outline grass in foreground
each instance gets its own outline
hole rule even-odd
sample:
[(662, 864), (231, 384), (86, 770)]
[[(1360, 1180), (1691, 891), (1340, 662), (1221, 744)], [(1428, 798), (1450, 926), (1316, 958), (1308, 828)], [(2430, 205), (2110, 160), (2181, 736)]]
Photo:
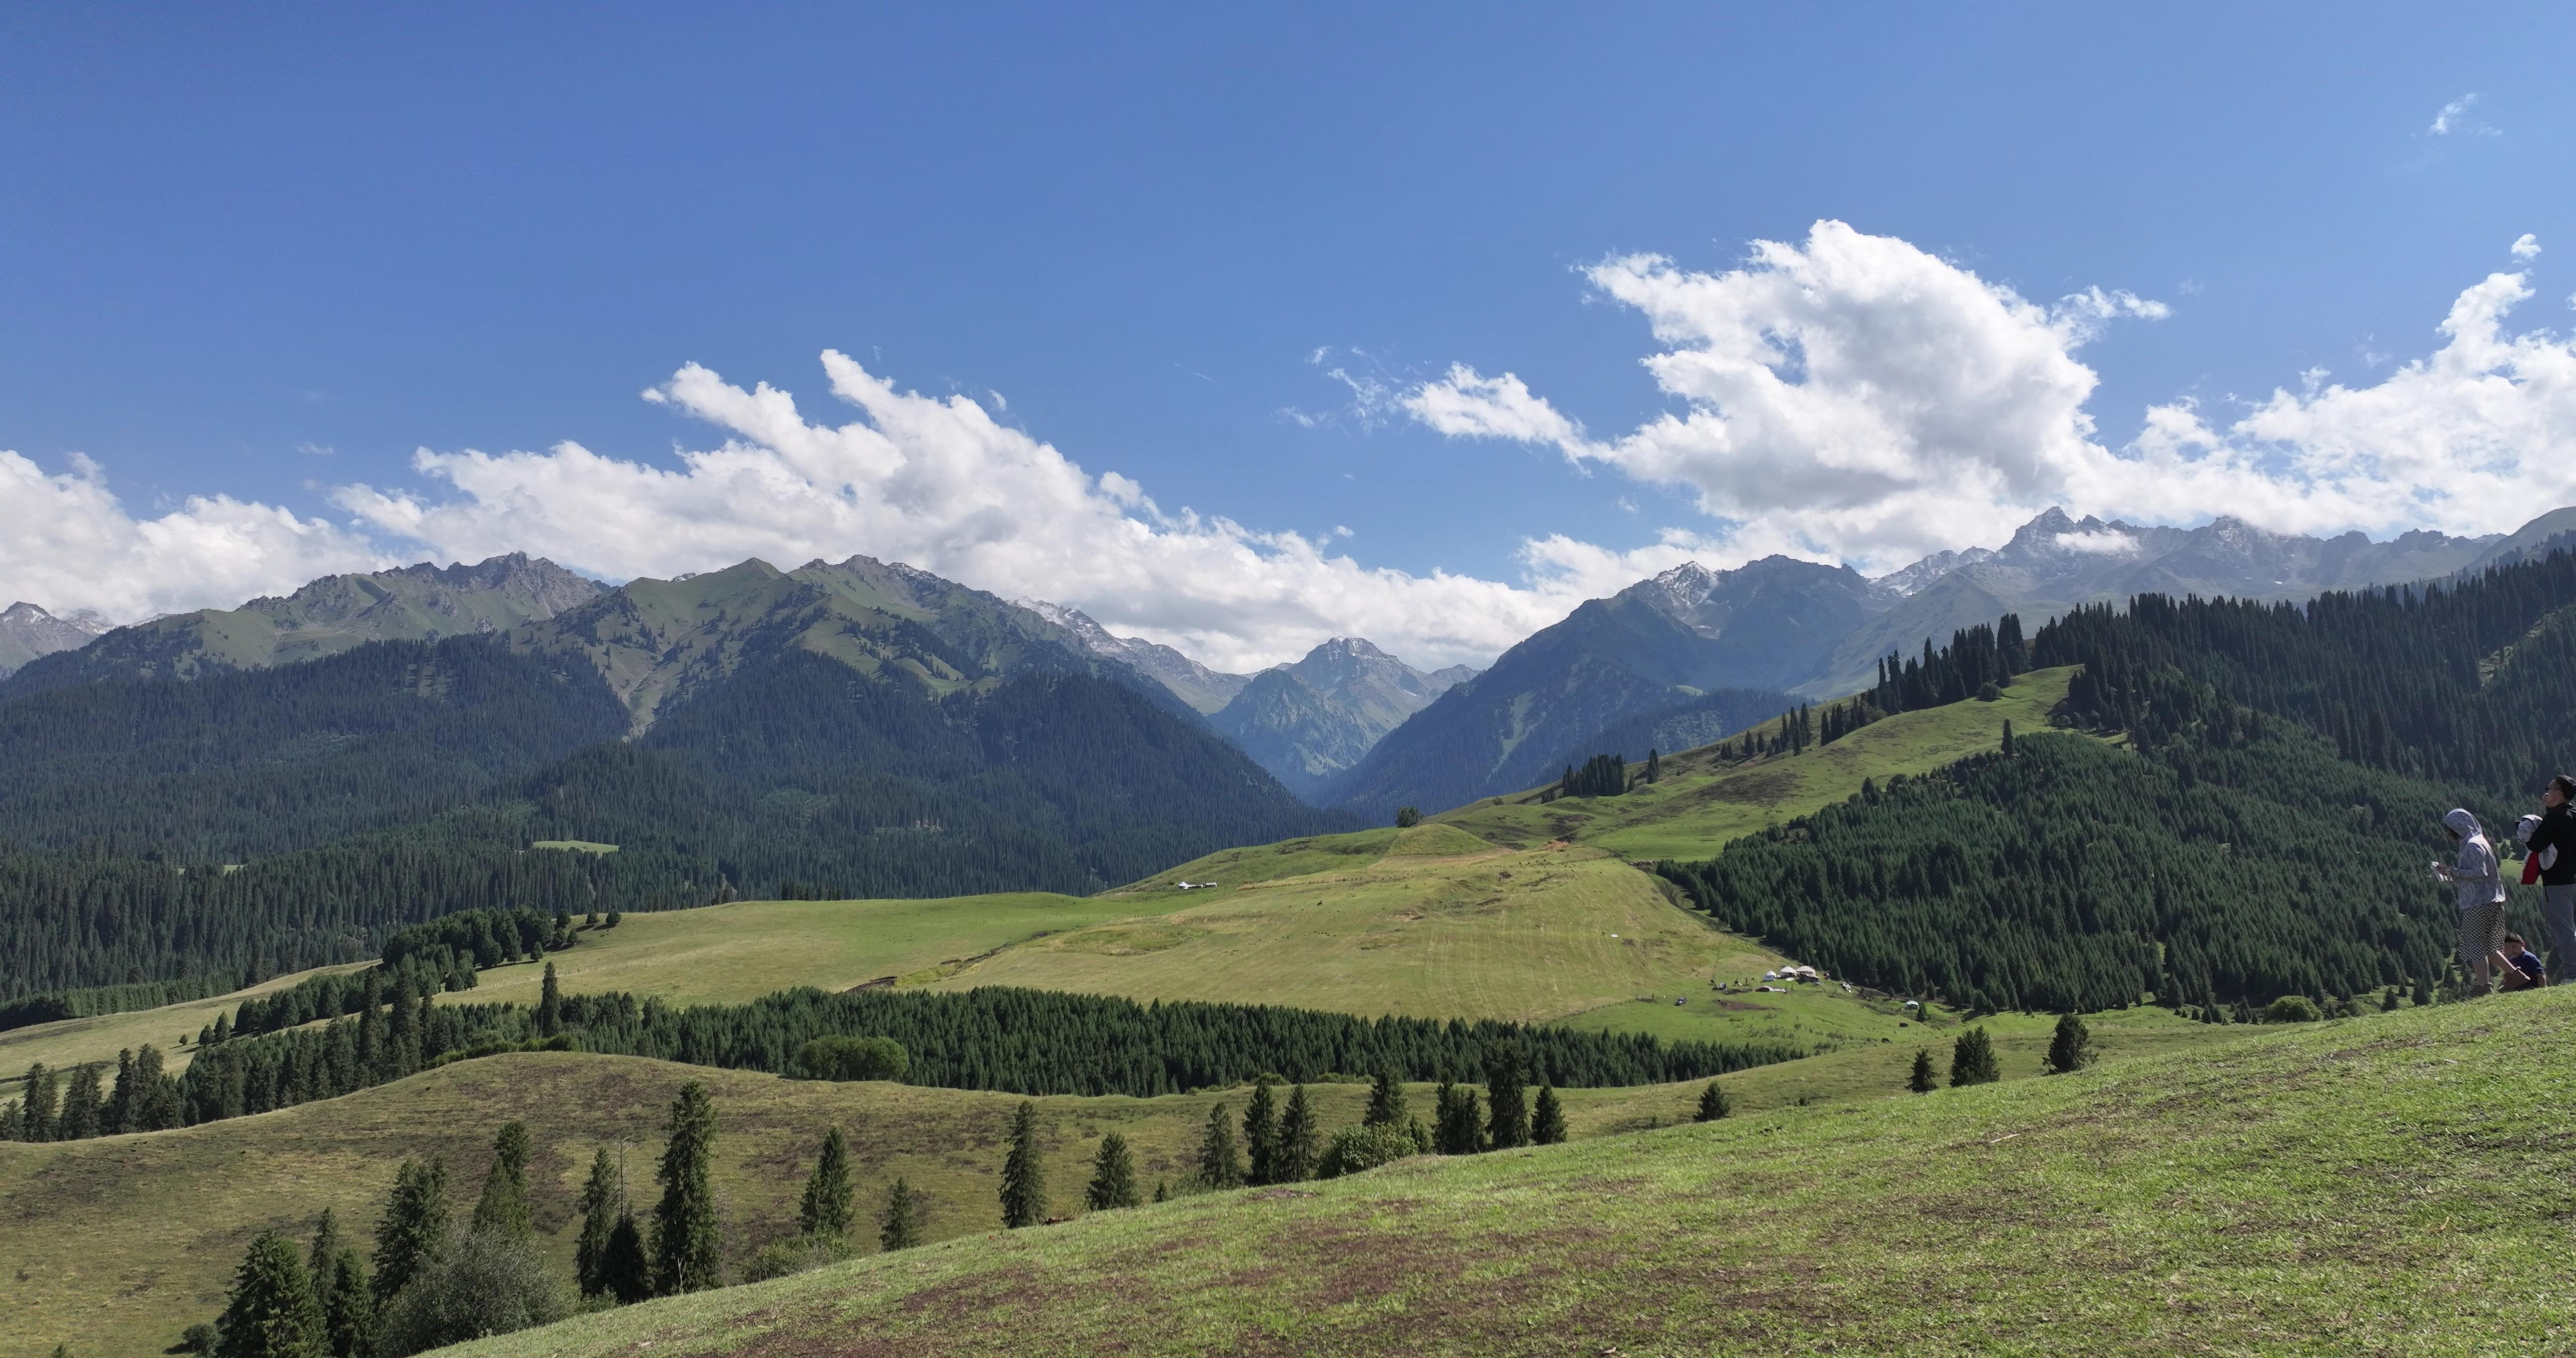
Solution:
[(1458, 1161), (1416, 1160), (1338, 1183), (1221, 1194), (843, 1265), (767, 1284), (667, 1300), (461, 1348), (474, 1358), (651, 1354), (1520, 1353), (2480, 1353), (2561, 1350), (2576, 1342), (2576, 1288), (2560, 1262), (2575, 1154), (2560, 1112), (2576, 1083), (2576, 995), (2559, 992), (2340, 1021), (2174, 1056), (2115, 1061), (2074, 1076), (1864, 1103), (1782, 1109), (1706, 1124)]
[[(983, 1236), (998, 1226), (997, 1192), (1005, 1126), (1020, 1096), (881, 1084), (825, 1084), (621, 1057), (542, 1053), (466, 1061), (351, 1096), (192, 1129), (53, 1145), (0, 1144), (0, 1277), (10, 1280), (10, 1323), (0, 1327), (0, 1355), (41, 1355), (68, 1338), (78, 1358), (139, 1358), (167, 1347), (186, 1324), (212, 1318), (248, 1240), (264, 1227), (305, 1234), (326, 1205), (363, 1236), (402, 1157), (444, 1154), (462, 1210), (470, 1208), (501, 1121), (528, 1121), (536, 1147), (532, 1183), (537, 1222), (555, 1262), (568, 1269), (578, 1225), (573, 1203), (595, 1146), (627, 1146), (631, 1191), (649, 1207), (665, 1109), (680, 1082), (703, 1079), (717, 1098), (721, 1128), (715, 1167), (728, 1256), (736, 1267), (762, 1244), (791, 1234), (797, 1197), (823, 1127), (836, 1121), (852, 1137), (860, 1206), (872, 1212), (896, 1174), (933, 1195), (932, 1237)], [(1055, 1212), (1074, 1212), (1100, 1135), (1117, 1129), (1134, 1144), (1144, 1182), (1184, 1179), (1211, 1105), (1223, 1101), (1239, 1117), (1247, 1089), (1149, 1099), (1048, 1097), (1038, 1102)], [(1901, 1088), (1914, 1047), (1883, 1043), (1723, 1077), (1740, 1113), (1889, 1095)], [(1561, 1091), (1576, 1139), (1687, 1122), (1703, 1085)], [(2210, 1029), (2136, 1014), (2098, 1024), (2105, 1052), (2116, 1055), (2236, 1037), (2250, 1030)], [(2035, 1077), (2047, 1042), (2044, 1022), (1992, 1019), (2007, 1079)], [(1367, 1087), (1318, 1083), (1308, 1087), (1328, 1131), (1359, 1123)], [(1409, 1087), (1413, 1112), (1429, 1120), (1432, 1086)], [(1931, 1037), (1945, 1068), (1950, 1032)]]

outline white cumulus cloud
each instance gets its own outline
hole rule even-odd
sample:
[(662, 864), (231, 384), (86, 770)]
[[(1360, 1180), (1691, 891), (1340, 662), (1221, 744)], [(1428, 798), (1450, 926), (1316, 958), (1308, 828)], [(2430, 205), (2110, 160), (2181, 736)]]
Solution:
[(2509, 248), (2512, 255), (2518, 260), (2530, 260), (2536, 258), (2541, 252), (2541, 248), (2534, 234), (2526, 233), (2516, 239)]
[(1215, 666), (1250, 669), (1294, 658), (1332, 635), (1364, 635), (1417, 664), (1483, 661), (1589, 598), (1687, 558), (1689, 548), (1670, 541), (1627, 554), (1553, 538), (1525, 545), (1526, 576), (1517, 583), (1377, 568), (1327, 549), (1342, 531), (1310, 537), (1159, 506), (1137, 483), (1112, 471), (1092, 474), (1034, 435), (997, 423), (978, 401), (909, 392), (832, 351), (822, 357), (831, 390), (860, 416), (837, 426), (811, 418), (789, 393), (762, 383), (746, 390), (695, 364), (645, 395), (722, 431), (718, 446), (682, 453), (670, 469), (602, 455), (570, 442), (543, 452), (418, 452), (413, 466), (436, 490), (343, 487), (335, 500), (370, 528), (464, 560), (520, 549), (613, 579), (710, 569), (755, 555), (784, 566), (860, 553), (905, 562), (1007, 597), (1040, 597), (1078, 605), (1114, 629), (1173, 644)]
[(362, 536), (279, 508), (222, 496), (194, 497), (159, 517), (136, 518), (108, 488), (102, 467), (76, 454), (65, 472), (48, 473), (18, 452), (0, 451), (0, 592), (61, 612), (86, 608), (120, 621), (210, 606), (234, 606), (256, 595), (284, 592), (320, 575), (394, 564)]
[(2529, 294), (2524, 274), (2497, 274), (2464, 292), (2440, 328), (2444, 347), (2370, 387), (2348, 388), (2310, 372), (2299, 390), (2234, 404), (2228, 421), (2185, 399), (2150, 408), (2140, 438), (2116, 452), (2103, 444), (2087, 407), (2098, 378), (2076, 353), (2113, 320), (2164, 317), (2166, 306), (2130, 293), (2091, 288), (2045, 306), (1903, 241), (1823, 220), (1802, 243), (1756, 242), (1743, 266), (1720, 275), (1688, 271), (1659, 256), (1612, 257), (1587, 271), (1596, 289), (1643, 314), (1659, 347), (1640, 361), (1678, 408), (1614, 439), (1592, 435), (1513, 372), (1491, 377), (1462, 366), (1406, 394), (1405, 409), (1444, 434), (1553, 445), (1572, 458), (1696, 492), (1723, 560), (1782, 549), (1886, 570), (1933, 551), (1996, 541), (2011, 524), (2054, 503), (2082, 512), (2181, 524), (2230, 513), (2284, 531), (2499, 531), (2576, 496), (2563, 449), (2576, 441), (2576, 350), (2546, 331), (2506, 334), (2504, 315)]

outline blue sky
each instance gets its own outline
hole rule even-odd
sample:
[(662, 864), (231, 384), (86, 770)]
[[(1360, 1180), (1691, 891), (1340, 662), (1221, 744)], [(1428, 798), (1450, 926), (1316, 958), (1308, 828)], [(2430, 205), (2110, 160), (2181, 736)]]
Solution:
[[(795, 550), (904, 556), (1008, 594), (1067, 593), (1108, 620), (1240, 665), (1363, 629), (1426, 661), (1478, 657), (1585, 594), (1690, 554), (1721, 565), (1775, 547), (1885, 569), (1920, 549), (1992, 540), (2048, 498), (2181, 520), (2253, 505), (2284, 529), (2492, 528), (2565, 404), (2482, 415), (2483, 462), (2432, 467), (2371, 431), (2453, 418), (2481, 397), (2366, 390), (2436, 351), (2454, 299), (2498, 272), (2526, 279), (2499, 340), (2566, 334), (2576, 238), (2576, 10), (2160, 6), (2120, 16), (2041, 7), (920, 8), (434, 7), (14, 7), (0, 20), (0, 446), (22, 462), (0, 594), (129, 614), (233, 600), (332, 567), (522, 545), (611, 578)], [(1760, 272), (1816, 290), (1946, 268), (2049, 312), (2065, 352), (2030, 369), (2074, 404), (2033, 413), (2031, 468), (1933, 470), (1864, 506), (1749, 493), (1745, 479), (1910, 476), (1746, 422), (1684, 449), (1628, 432), (1703, 406), (1713, 428), (1742, 400), (1660, 380), (1640, 360), (1729, 344), (1654, 333), (1709, 318), (1611, 298), (1602, 260), (1647, 251), (1685, 275), (1737, 271), (1762, 239), (1802, 252)], [(827, 391), (827, 348), (905, 393), (965, 398), (1109, 484), (981, 504), (970, 481), (1051, 474), (971, 429), (891, 436), (903, 459), (963, 458), (905, 527), (856, 502), (760, 528), (738, 498), (698, 494), (675, 450), (776, 437), (673, 374), (699, 363), (733, 389), (775, 384), (817, 425), (859, 418)], [(2065, 448), (2070, 437), (2132, 459), (2150, 409), (2185, 403), (2235, 472), (2149, 504)], [(1425, 414), (1425, 390), (1491, 402), (1505, 372), (1581, 434)], [(1089, 533), (1190, 539), (1091, 578), (1018, 543)], [(1823, 220), (1892, 246), (1838, 283), (1810, 276)], [(2232, 430), (2249, 405), (2307, 380), (2353, 388), (2350, 403), (2277, 409), (2260, 429)], [(1806, 339), (1957, 322), (1827, 307)], [(2547, 387), (2564, 347), (2541, 341), (2487, 367), (2520, 389)], [(903, 492), (788, 457), (788, 468), (848, 502)], [(587, 479), (544, 452), (565, 440), (631, 469)], [(417, 451), (534, 455), (459, 472), (416, 463)], [(2094, 288), (2139, 299), (2085, 322), (2059, 300)], [(1308, 565), (1206, 579), (1283, 549)], [(579, 531), (593, 495), (614, 542)], [(954, 408), (886, 408), (898, 425)], [(2575, 496), (2538, 485), (2531, 513)]]

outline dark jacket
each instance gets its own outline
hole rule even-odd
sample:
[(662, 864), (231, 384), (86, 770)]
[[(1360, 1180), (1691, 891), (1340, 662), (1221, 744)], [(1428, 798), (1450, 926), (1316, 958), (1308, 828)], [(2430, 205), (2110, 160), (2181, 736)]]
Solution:
[(2524, 846), (2534, 854), (2553, 846), (2558, 850), (2554, 864), (2541, 872), (2541, 883), (2552, 886), (2576, 885), (2576, 802), (2545, 810), (2539, 825)]

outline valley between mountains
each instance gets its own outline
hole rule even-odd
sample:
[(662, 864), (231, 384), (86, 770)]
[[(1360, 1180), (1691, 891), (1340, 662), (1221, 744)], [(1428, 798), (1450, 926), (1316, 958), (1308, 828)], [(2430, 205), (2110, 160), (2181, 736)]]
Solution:
[[(1423, 670), (1352, 638), (1260, 675), (1228, 675), (1054, 604), (1015, 602), (868, 557), (604, 585), (525, 557), (325, 579), (289, 597), (100, 631), (26, 605), (0, 622), (26, 659), (0, 685), (0, 1254), (14, 1302), (1, 1353), (182, 1352), (238, 1303), (266, 1232), (304, 1252), (328, 1211), (358, 1278), (384, 1278), (428, 1164), (444, 1164), (442, 1261), (367, 1303), (383, 1357), (479, 1334), (418, 1328), (460, 1259), (507, 1258), (527, 1307), (471, 1352), (1698, 1352), (1741, 1348), (2478, 1351), (2479, 1277), (2554, 1296), (2537, 1260), (2551, 1228), (2493, 1185), (2557, 1172), (2546, 1092), (2570, 1081), (2559, 993), (2472, 998), (2452, 958), (2455, 918), (2422, 869), (2455, 805), (2499, 829), (2576, 750), (2576, 516), (2563, 509), (2506, 538), (2280, 539), (2225, 521), (2189, 532), (2043, 516), (2005, 544), (1879, 578), (1778, 558), (1722, 573), (1683, 568), (1584, 606), (1478, 669)], [(667, 1295), (626, 1305), (591, 1281), (605, 1209), (630, 1208)], [(816, 1064), (874, 1041), (902, 1059), (857, 1070)], [(1277, 1149), (1291, 1099), (1313, 1155)], [(2536, 894), (2516, 888), (2508, 917), (2537, 938)], [(862, 1220), (817, 1226), (817, 1191)]]

